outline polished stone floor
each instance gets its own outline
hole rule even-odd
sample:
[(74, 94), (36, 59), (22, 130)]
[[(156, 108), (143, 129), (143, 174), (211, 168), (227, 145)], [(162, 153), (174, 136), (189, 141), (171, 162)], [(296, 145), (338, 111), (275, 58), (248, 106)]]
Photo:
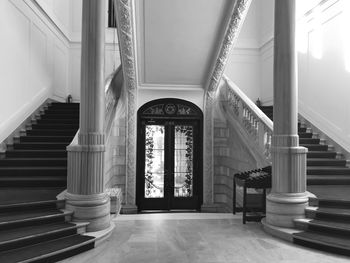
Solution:
[(251, 222), (243, 226), (240, 215), (195, 213), (179, 213), (165, 214), (121, 215), (114, 219), (115, 227), (113, 233), (106, 242), (94, 249), (61, 262), (69, 263), (170, 263), (223, 263), (232, 262), (243, 263), (247, 262), (256, 263), (272, 262), (299, 263), (325, 263), (350, 262), (350, 258), (335, 255), (301, 247), (270, 236), (263, 231), (260, 224)]

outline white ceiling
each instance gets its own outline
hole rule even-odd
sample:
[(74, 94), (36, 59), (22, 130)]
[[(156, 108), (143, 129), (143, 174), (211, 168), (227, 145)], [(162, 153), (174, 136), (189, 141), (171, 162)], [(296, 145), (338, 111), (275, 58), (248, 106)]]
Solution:
[(137, 13), (136, 15), (138, 51), (137, 54), (139, 81), (141, 86), (156, 87), (160, 87), (164, 86), (202, 88), (208, 79), (209, 67), (214, 61), (215, 55), (217, 51), (217, 43), (222, 37), (223, 32), (227, 17), (231, 10), (234, 1), (230, 0), (135, 0)]

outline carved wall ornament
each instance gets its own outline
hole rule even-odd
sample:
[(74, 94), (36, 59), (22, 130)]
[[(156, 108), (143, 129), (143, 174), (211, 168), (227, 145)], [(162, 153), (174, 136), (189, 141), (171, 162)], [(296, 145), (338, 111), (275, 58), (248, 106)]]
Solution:
[(211, 204), (214, 202), (213, 187), (214, 166), (213, 151), (213, 131), (214, 127), (213, 114), (213, 108), (216, 92), (224, 71), (230, 52), (238, 36), (249, 7), (251, 0), (236, 0), (232, 12), (230, 20), (226, 29), (225, 35), (219, 50), (217, 58), (207, 85), (205, 97), (205, 110), (204, 133), (204, 161), (203, 192), (204, 204)]
[(133, 20), (133, 9), (132, 0), (116, 0), (116, 8), (115, 13), (117, 14), (118, 32), (119, 41), (125, 86), (127, 93), (127, 136), (126, 140), (127, 144), (126, 159), (126, 188), (125, 201), (127, 205), (135, 205), (136, 189), (136, 140), (137, 114), (136, 109), (137, 95), (136, 62), (134, 48), (135, 48), (133, 34), (134, 29)]

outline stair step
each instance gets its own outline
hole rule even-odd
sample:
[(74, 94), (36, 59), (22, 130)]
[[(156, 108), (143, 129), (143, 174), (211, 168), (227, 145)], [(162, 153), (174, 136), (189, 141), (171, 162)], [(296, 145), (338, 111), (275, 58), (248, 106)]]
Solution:
[(296, 224), (296, 226), (300, 226), (304, 229), (306, 229), (312, 231), (319, 231), (324, 233), (326, 232), (336, 234), (342, 234), (350, 236), (350, 223), (344, 222), (340, 222), (329, 220), (309, 219), (305, 218), (307, 219), (295, 219), (294, 221)]
[(60, 193), (66, 188), (63, 187), (48, 187), (44, 186), (34, 187), (24, 186), (21, 187), (17, 185), (13, 187), (6, 187), (0, 182), (0, 205), (14, 205), (18, 203), (20, 204), (34, 202), (40, 202), (50, 200), (56, 200), (56, 196)]
[(72, 107), (79, 108), (80, 104), (81, 103), (77, 103), (71, 102), (71, 103), (55, 102), (51, 102), (50, 105), (50, 107)]
[(43, 222), (47, 223), (52, 222), (64, 222), (67, 216), (71, 216), (74, 212), (66, 211), (63, 212), (57, 209), (39, 209), (41, 210), (26, 211), (22, 211), (8, 212), (0, 213), (0, 230), (6, 229), (10, 229), (12, 228), (25, 226), (42, 224)]
[(307, 128), (305, 127), (298, 127), (298, 133), (306, 133), (307, 132)]
[(65, 166), (47, 166), (35, 167), (26, 166), (22, 167), (0, 167), (0, 178), (4, 176), (32, 176), (30, 175), (37, 176), (44, 176), (48, 177), (55, 176), (66, 176), (67, 174), (67, 167)]
[(334, 199), (316, 198), (309, 198), (309, 204), (315, 204), (315, 206), (322, 207), (338, 208), (345, 209), (350, 209), (350, 200), (338, 199)]
[(67, 144), (67, 145), (70, 144), (73, 139), (73, 136), (22, 136), (19, 138), (20, 142), (49, 142), (47, 143), (56, 142), (63, 142)]
[(340, 166), (345, 167), (346, 165), (346, 160), (339, 159), (325, 158), (307, 158), (307, 165), (310, 166)]
[(77, 225), (69, 223), (63, 222), (56, 222), (58, 223), (42, 224), (38, 225), (21, 227), (14, 229), (4, 230), (0, 231), (0, 251), (4, 251), (18, 248), (22, 247), (36, 244), (42, 242), (52, 240), (63, 237), (72, 235), (77, 234)]
[(307, 218), (318, 219), (327, 219), (339, 221), (348, 221), (350, 218), (350, 209), (335, 208), (329, 207), (308, 207), (305, 209), (305, 213)]
[(67, 149), (65, 148), (69, 145), (67, 143), (63, 142), (24, 142), (20, 143), (14, 143), (13, 146), (14, 149), (55, 149)]
[(66, 200), (45, 200), (43, 201), (35, 201), (21, 202), (9, 204), (0, 204), (0, 213), (17, 210), (23, 211), (26, 210), (31, 210), (40, 208), (43, 209), (47, 209), (49, 208), (54, 209), (59, 208), (63, 208), (65, 201)]
[(0, 167), (9, 166), (37, 166), (66, 166), (67, 164), (67, 158), (7, 158), (3, 159), (0, 159)]
[(41, 149), (43, 150), (10, 150), (6, 151), (6, 157), (11, 158), (31, 157), (36, 158), (36, 157), (59, 158), (67, 158), (67, 151), (65, 150), (57, 150), (59, 149), (53, 150), (47, 150)]
[(307, 175), (307, 184), (310, 185), (350, 185), (350, 176), (346, 175)]
[(0, 253), (0, 262), (5, 262), (9, 263), (16, 262), (55, 262), (82, 252), (94, 248), (94, 238), (86, 235), (73, 235), (61, 238), (41, 243), (34, 245)]
[(66, 175), (56, 176), (51, 175), (49, 176), (35, 176), (31, 175), (27, 176), (13, 176), (9, 175), (11, 176), (0, 176), (0, 183), (1, 187), (45, 187), (66, 187), (67, 183), (67, 177)]
[(31, 129), (33, 130), (28, 130), (27, 129), (26, 134), (30, 135), (43, 136), (73, 136), (76, 134), (77, 130), (77, 129), (62, 130), (46, 129)]
[(298, 132), (299, 138), (312, 138), (313, 134), (314, 133), (308, 132), (300, 132), (299, 134)]
[(78, 130), (79, 128), (79, 123), (68, 124), (60, 123), (47, 123), (43, 122), (45, 123), (34, 124), (32, 125), (32, 129), (50, 130), (55, 129), (73, 130), (74, 129)]
[(316, 138), (300, 138), (299, 136), (299, 143), (302, 144), (318, 144), (320, 143), (320, 139)]
[(309, 150), (307, 154), (307, 158), (336, 158), (337, 153), (336, 152), (328, 151), (311, 151)]
[(327, 151), (328, 149), (328, 145), (311, 144), (310, 144), (301, 144), (299, 145), (307, 148), (311, 151)]
[(49, 109), (44, 112), (45, 115), (52, 115), (50, 116), (59, 115), (76, 116), (79, 116), (79, 110), (71, 109)]
[(49, 118), (47, 119), (40, 119), (36, 120), (36, 123), (39, 124), (75, 124), (79, 125), (79, 119), (75, 118), (67, 119), (61, 119)]
[(79, 122), (79, 115), (77, 114), (71, 115), (73, 114), (44, 114), (40, 116), (40, 120), (48, 120), (67, 119), (71, 119), (75, 120)]
[(310, 231), (298, 233), (293, 234), (293, 239), (294, 243), (305, 246), (318, 249), (325, 251), (346, 255), (350, 255), (350, 237), (348, 237), (337, 235), (331, 235), (328, 233), (323, 234), (318, 232)]
[(307, 168), (307, 174), (310, 175), (349, 175), (350, 177), (350, 168), (345, 167), (327, 166), (310, 166), (308, 167)]

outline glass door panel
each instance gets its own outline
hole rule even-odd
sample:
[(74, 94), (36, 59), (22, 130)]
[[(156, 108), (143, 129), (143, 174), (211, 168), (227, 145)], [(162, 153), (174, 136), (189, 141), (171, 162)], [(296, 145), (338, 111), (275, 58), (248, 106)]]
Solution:
[(174, 185), (174, 197), (192, 197), (193, 193), (193, 126), (187, 125), (175, 125), (174, 130), (175, 130), (174, 137), (174, 179), (173, 177)]
[(144, 198), (164, 198), (165, 188), (164, 190), (165, 175), (164, 171), (165, 171), (164, 163), (165, 159), (165, 127), (162, 125), (146, 125), (145, 150), (145, 167), (144, 176), (145, 180), (144, 189)]

